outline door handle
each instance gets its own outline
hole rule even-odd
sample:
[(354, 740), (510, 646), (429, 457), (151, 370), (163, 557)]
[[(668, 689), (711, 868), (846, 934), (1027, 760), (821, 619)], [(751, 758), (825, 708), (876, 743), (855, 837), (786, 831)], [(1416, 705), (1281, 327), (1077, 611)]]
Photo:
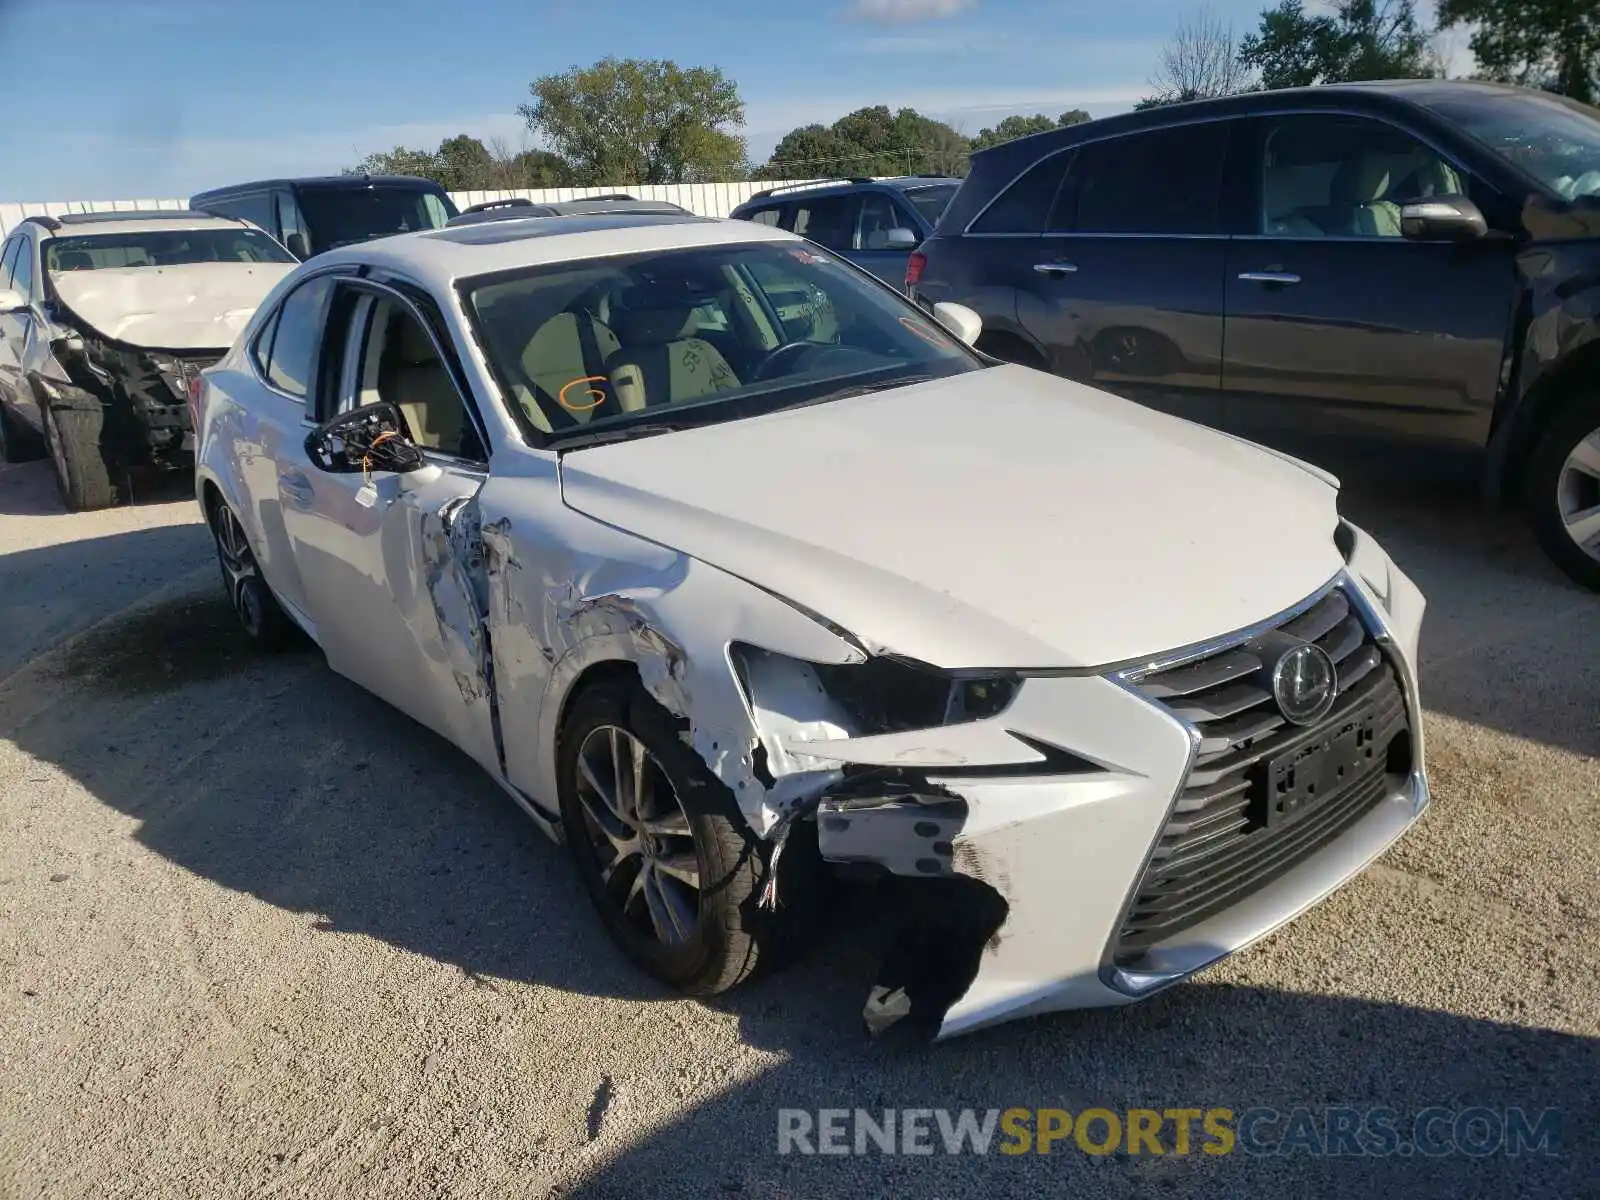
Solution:
[(1242, 281), (1268, 284), (1285, 285), (1298, 284), (1301, 280), (1300, 276), (1292, 273), (1273, 271), (1261, 271), (1257, 272), (1243, 272), (1238, 275), (1238, 279)]
[(314, 500), (314, 490), (310, 481), (304, 474), (296, 472), (279, 475), (280, 491), (299, 505), (308, 505)]
[(1046, 262), (1033, 265), (1033, 271), (1047, 275), (1076, 273), (1078, 269), (1075, 264), (1064, 262)]

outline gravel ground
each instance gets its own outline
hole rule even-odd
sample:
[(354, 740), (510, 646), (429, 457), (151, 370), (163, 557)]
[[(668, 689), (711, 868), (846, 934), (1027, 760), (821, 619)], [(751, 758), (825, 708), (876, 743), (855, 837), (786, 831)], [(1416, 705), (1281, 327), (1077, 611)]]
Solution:
[[(41, 464), (0, 470), (0, 1197), (719, 1196), (781, 1197), (1210, 1194), (1600, 1196), (1600, 936), (1596, 834), (1600, 805), (1600, 600), (1560, 581), (1514, 522), (1481, 509), (1457, 485), (1413, 483), (1406, 493), (1352, 482), (1348, 504), (1430, 595), (1423, 677), (1435, 802), (1432, 814), (1374, 869), (1289, 928), (1181, 988), (1131, 1009), (1025, 1021), (930, 1048), (864, 1040), (856, 1021), (885, 925), (867, 903), (802, 964), (712, 1005), (675, 999), (629, 970), (609, 947), (563, 858), (464, 757), (329, 672), (313, 651), (262, 660), (242, 648), (220, 597), (208, 541), (181, 489), (108, 514), (61, 515)], [(778, 1157), (777, 1109), (838, 1107), (1288, 1108), (1332, 1104), (1414, 1113), (1429, 1106), (1562, 1109), (1562, 1155), (1526, 1157), (1090, 1156)]]

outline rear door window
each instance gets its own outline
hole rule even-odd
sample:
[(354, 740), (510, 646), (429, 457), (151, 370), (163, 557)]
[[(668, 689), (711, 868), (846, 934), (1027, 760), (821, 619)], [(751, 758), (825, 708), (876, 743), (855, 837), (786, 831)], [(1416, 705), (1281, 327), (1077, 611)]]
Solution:
[(10, 289), (14, 266), (19, 247), (24, 239), (19, 235), (15, 235), (5, 243), (3, 255), (0, 259), (0, 289)]
[(1069, 151), (1054, 154), (1033, 165), (1003, 191), (977, 219), (970, 228), (973, 233), (1006, 234), (1039, 234), (1047, 228), (1047, 218), (1052, 213), (1057, 194), (1073, 156)]
[(276, 315), (258, 337), (254, 353), (258, 365), (275, 388), (300, 400), (306, 397), (332, 286), (331, 278), (323, 277), (308, 281), (289, 294), (282, 303)]
[(31, 297), (33, 257), (32, 245), (26, 236), (19, 239), (19, 248), (13, 269), (11, 288), (25, 299)]
[(1053, 225), (1080, 233), (1159, 235), (1193, 235), (1218, 232), (1219, 193), (1229, 128), (1225, 122), (1211, 122), (1133, 134), (1091, 143), (1080, 148)]
[(755, 223), (774, 227), (778, 226), (782, 211), (781, 205), (757, 210), (748, 214), (745, 219)]
[(845, 251), (852, 249), (859, 203), (858, 197), (851, 194), (796, 200), (794, 206), (793, 232), (832, 250)]

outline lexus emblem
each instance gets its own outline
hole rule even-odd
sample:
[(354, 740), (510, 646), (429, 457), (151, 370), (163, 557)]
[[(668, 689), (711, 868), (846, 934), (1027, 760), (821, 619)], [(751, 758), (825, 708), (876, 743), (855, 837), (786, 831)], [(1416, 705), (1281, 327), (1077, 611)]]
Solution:
[(1310, 725), (1324, 717), (1334, 704), (1337, 689), (1335, 665), (1327, 653), (1312, 643), (1301, 643), (1282, 654), (1272, 668), (1271, 681), (1273, 696), (1284, 716), (1295, 725)]

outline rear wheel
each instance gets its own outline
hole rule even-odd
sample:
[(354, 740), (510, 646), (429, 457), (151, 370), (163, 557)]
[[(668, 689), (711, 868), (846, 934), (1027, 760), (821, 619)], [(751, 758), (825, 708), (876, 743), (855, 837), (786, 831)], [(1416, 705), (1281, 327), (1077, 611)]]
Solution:
[(1537, 538), (1550, 557), (1576, 582), (1600, 592), (1600, 394), (1584, 398), (1561, 412), (1537, 444), (1529, 464), (1528, 481), (1529, 516)]
[(262, 576), (241, 524), (226, 503), (219, 500), (213, 506), (210, 522), (215, 541), (222, 579), (231, 604), (246, 636), (257, 647), (268, 650), (280, 649), (289, 643), (294, 629)]
[(564, 833), (576, 867), (611, 937), (637, 965), (677, 989), (693, 996), (726, 991), (753, 974), (769, 935), (770, 923), (757, 907), (757, 891), (766, 866), (760, 845), (741, 819), (732, 795), (679, 736), (672, 718), (632, 679), (595, 684), (576, 699), (563, 728), (558, 753), (558, 776)]
[(61, 497), (70, 510), (79, 511), (106, 508), (119, 500), (119, 490), (100, 446), (105, 414), (103, 409), (57, 409), (45, 404), (41, 408), (45, 440)]

